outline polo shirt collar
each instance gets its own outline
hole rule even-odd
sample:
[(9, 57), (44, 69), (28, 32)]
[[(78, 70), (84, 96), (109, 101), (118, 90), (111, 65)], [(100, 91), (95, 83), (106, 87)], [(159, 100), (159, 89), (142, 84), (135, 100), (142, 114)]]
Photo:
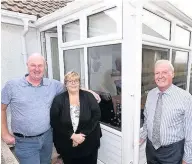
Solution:
[[(32, 86), (32, 84), (27, 81), (26, 78), (29, 74), (25, 74), (25, 75), (22, 79), (21, 84), (23, 87), (30, 86)], [(50, 82), (49, 81), (47, 78), (42, 78), (41, 82), (39, 86), (48, 86)]]

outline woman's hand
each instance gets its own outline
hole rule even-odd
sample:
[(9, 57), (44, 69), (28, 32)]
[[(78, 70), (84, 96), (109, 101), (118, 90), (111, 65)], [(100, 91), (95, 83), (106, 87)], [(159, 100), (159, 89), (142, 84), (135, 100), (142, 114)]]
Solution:
[(73, 143), (73, 145), (71, 146), (76, 147), (78, 146), (78, 142), (77, 144), (74, 140)]
[(183, 159), (182, 164), (187, 164)]
[(73, 133), (73, 136), (72, 134), (71, 138), (75, 143), (80, 144), (83, 142), (84, 142), (85, 138), (85, 135), (80, 133), (81, 134), (77, 134)]

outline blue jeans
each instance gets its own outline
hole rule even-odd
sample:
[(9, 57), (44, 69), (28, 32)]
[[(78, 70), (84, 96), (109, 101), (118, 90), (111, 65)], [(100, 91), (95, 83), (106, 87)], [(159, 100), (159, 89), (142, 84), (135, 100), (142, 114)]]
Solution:
[(15, 146), (15, 153), (18, 159), (20, 164), (50, 164), (51, 162), (51, 158), (53, 145), (52, 136), (52, 130), (50, 129), (42, 135), (38, 137), (26, 138), (19, 137), (15, 136), (16, 141)]

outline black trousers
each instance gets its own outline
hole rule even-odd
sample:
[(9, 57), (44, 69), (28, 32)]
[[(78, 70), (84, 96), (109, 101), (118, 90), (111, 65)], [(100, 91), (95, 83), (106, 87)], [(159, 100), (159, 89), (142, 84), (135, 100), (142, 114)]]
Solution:
[(62, 157), (64, 164), (97, 164), (98, 150), (97, 148), (95, 151), (94, 151), (89, 155), (84, 157), (76, 158), (71, 158), (67, 156), (63, 155)]
[(182, 160), (184, 152), (184, 140), (182, 140), (180, 141), (167, 146), (163, 146), (156, 150), (153, 146), (151, 141), (148, 139), (147, 138), (146, 150), (147, 164), (182, 164)]

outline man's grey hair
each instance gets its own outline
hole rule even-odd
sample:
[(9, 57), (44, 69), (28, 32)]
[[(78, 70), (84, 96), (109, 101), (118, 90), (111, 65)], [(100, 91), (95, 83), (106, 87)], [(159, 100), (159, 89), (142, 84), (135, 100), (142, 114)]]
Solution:
[(155, 65), (155, 69), (157, 65), (163, 64), (167, 64), (170, 68), (172, 72), (174, 72), (174, 68), (172, 64), (169, 60), (160, 60), (156, 61)]

